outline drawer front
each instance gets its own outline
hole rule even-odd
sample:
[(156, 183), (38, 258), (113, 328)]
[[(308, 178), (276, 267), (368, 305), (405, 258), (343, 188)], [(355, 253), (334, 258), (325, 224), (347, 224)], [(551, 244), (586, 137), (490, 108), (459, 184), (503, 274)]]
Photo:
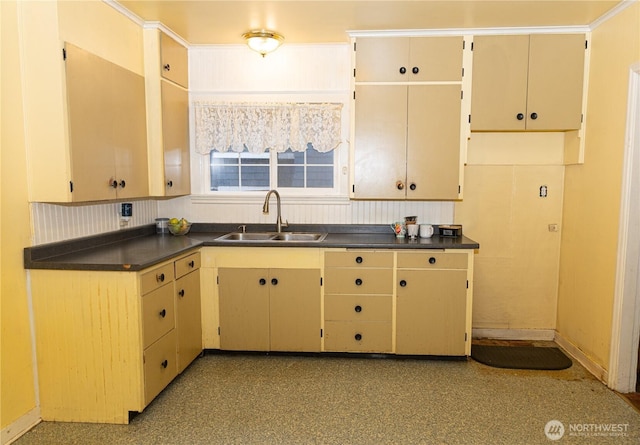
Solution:
[(325, 323), (324, 338), (324, 350), (334, 352), (367, 352), (388, 353), (392, 352), (392, 328), (391, 322), (349, 322), (331, 321)]
[(370, 267), (384, 267), (393, 268), (393, 252), (379, 252), (357, 251), (347, 251), (345, 252), (325, 252), (325, 267), (361, 267), (365, 268)]
[(172, 330), (144, 351), (144, 382), (145, 406), (149, 404), (173, 379), (177, 374), (176, 343), (176, 330)]
[(181, 277), (191, 272), (200, 268), (201, 264), (201, 256), (199, 251), (188, 256), (175, 261), (175, 275), (176, 279)]
[(468, 263), (468, 253), (422, 252), (398, 252), (397, 267), (400, 268), (450, 269), (467, 269)]
[(393, 290), (393, 269), (325, 269), (325, 294), (392, 294)]
[(174, 277), (174, 268), (173, 263), (170, 263), (141, 274), (141, 291), (143, 295), (152, 291), (160, 287), (169, 282), (173, 281)]
[(174, 299), (174, 286), (170, 283), (142, 297), (143, 331), (143, 347), (146, 348), (157, 340), (162, 336), (174, 328), (175, 324)]
[(325, 295), (325, 308), (324, 313), (325, 320), (342, 321), (386, 321), (390, 322), (392, 318), (392, 297), (389, 295)]

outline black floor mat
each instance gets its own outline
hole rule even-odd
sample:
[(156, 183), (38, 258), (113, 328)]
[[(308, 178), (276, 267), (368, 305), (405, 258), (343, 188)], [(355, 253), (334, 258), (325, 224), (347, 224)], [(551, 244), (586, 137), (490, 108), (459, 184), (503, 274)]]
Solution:
[(560, 370), (568, 368), (572, 366), (572, 362), (560, 349), (553, 347), (511, 346), (483, 345), (472, 345), (471, 357), (477, 361), (486, 365), (499, 368), (520, 369), (547, 370)]

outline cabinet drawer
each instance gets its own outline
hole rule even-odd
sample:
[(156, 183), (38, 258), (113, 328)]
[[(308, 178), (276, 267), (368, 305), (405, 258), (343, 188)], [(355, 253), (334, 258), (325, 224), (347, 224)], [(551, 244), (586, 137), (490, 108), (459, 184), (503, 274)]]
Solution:
[(325, 269), (325, 294), (392, 294), (393, 290), (393, 269), (339, 269)]
[(392, 317), (392, 299), (390, 295), (325, 295), (325, 320), (346, 321), (391, 321)]
[(201, 259), (200, 252), (196, 252), (188, 256), (175, 261), (175, 275), (176, 279), (181, 277), (192, 271), (200, 268), (201, 263)]
[(342, 352), (375, 352), (384, 353), (392, 351), (392, 333), (391, 322), (349, 322), (334, 321), (325, 323), (324, 340), (325, 351)]
[(143, 330), (143, 348), (146, 348), (167, 332), (174, 328), (175, 324), (174, 299), (174, 288), (171, 283), (141, 297), (142, 298)]
[(143, 295), (160, 287), (169, 282), (173, 281), (174, 277), (173, 262), (156, 268), (148, 272), (142, 274), (141, 279), (141, 291)]
[(348, 251), (344, 252), (325, 252), (325, 267), (386, 267), (390, 268), (393, 267), (393, 252), (369, 252)]
[(144, 351), (144, 383), (145, 405), (149, 404), (173, 379), (177, 375), (176, 344), (176, 330), (172, 330)]
[(468, 263), (468, 254), (464, 253), (425, 252), (398, 252), (397, 267), (399, 268), (454, 269), (467, 269)]

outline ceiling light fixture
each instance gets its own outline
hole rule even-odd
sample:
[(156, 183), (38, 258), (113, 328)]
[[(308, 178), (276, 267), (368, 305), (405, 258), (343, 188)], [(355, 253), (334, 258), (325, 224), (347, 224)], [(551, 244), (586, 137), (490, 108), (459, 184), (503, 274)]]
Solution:
[(243, 38), (247, 41), (248, 46), (253, 50), (259, 53), (264, 57), (266, 54), (276, 50), (282, 43), (284, 37), (276, 32), (263, 30), (253, 30), (243, 34)]

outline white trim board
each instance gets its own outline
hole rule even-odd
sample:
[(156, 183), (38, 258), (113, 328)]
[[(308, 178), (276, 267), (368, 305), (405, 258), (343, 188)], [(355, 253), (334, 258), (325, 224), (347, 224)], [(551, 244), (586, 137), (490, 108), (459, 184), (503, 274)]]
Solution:
[(24, 434), (39, 423), (41, 422), (40, 408), (36, 407), (31, 410), (6, 427), (2, 429), (0, 437), (0, 444), (7, 445), (15, 441)]
[(472, 338), (483, 338), (507, 340), (522, 340), (553, 341), (555, 337), (555, 331), (552, 329), (496, 329), (474, 328), (472, 331)]
[(609, 376), (608, 371), (598, 364), (593, 361), (575, 345), (566, 339), (558, 333), (556, 333), (555, 342), (574, 359), (576, 360), (585, 368), (598, 379), (604, 383), (606, 383)]

